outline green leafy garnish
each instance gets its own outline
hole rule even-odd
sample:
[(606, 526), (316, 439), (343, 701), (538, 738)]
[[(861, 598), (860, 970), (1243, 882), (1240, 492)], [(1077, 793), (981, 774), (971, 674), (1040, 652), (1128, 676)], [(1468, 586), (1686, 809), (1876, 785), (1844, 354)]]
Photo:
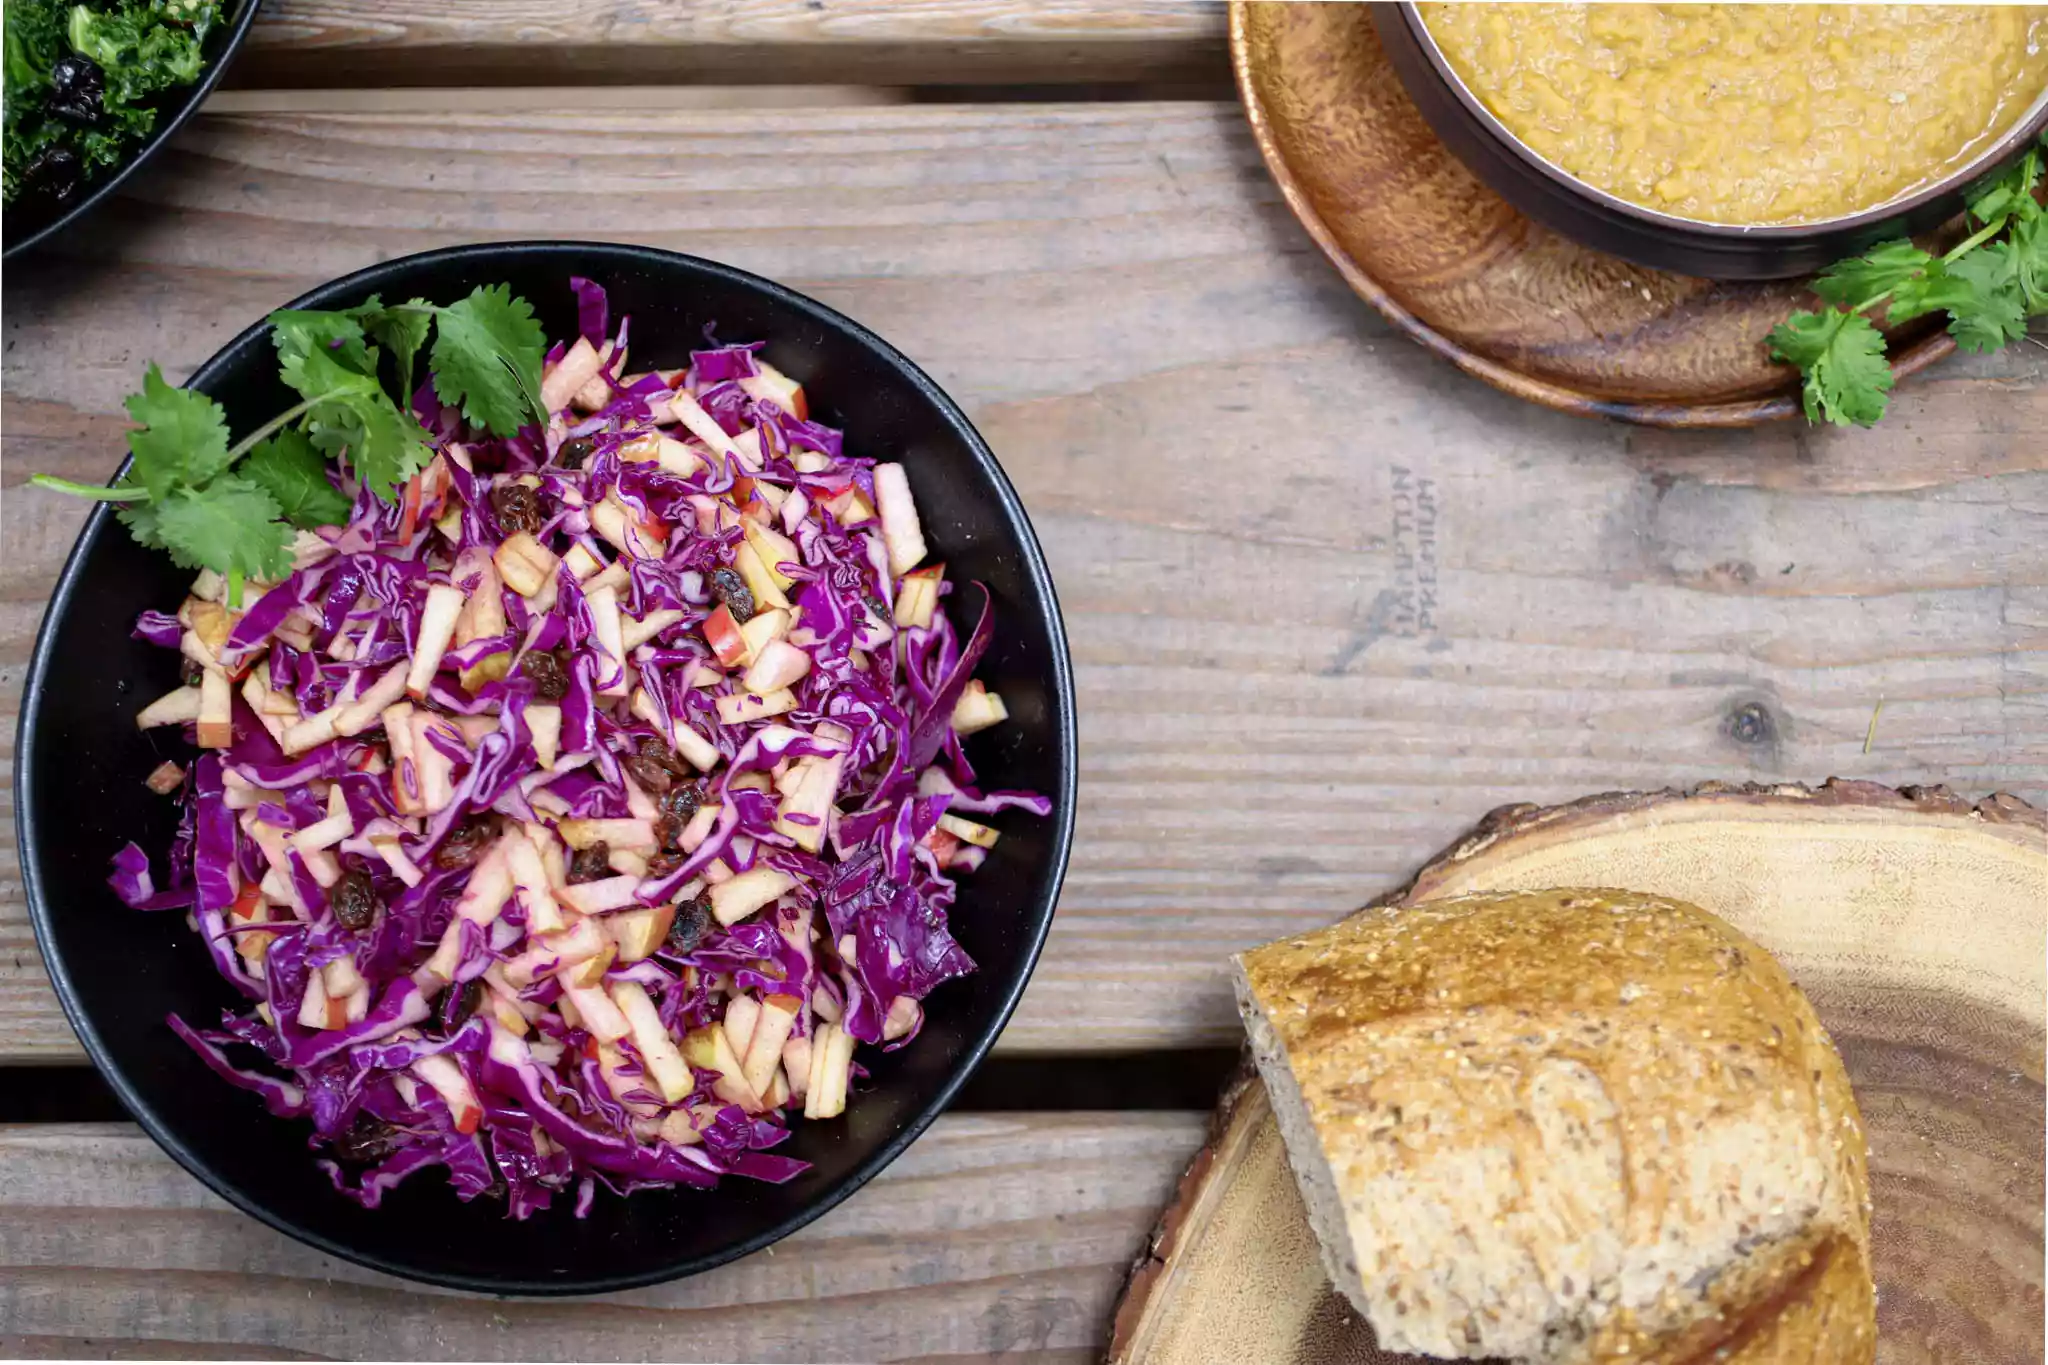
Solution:
[(461, 407), (468, 420), (504, 437), (516, 431), (527, 413), (540, 412), (541, 363), (546, 338), (528, 303), (502, 286), (477, 288), (467, 299), (438, 311), (438, 334), (431, 354), (436, 392), (444, 402)]
[[(54, 490), (121, 504), (117, 516), (139, 543), (167, 551), (181, 567), (213, 569), (228, 579), (234, 607), (244, 580), (278, 581), (291, 571), (294, 530), (345, 523), (353, 500), (333, 483), (329, 459), (337, 460), (380, 500), (387, 502), (434, 457), (433, 443), (407, 403), (418, 353), (438, 324), (431, 355), (436, 391), (474, 424), (499, 437), (547, 420), (538, 396), (546, 338), (529, 305), (503, 285), (481, 287), (445, 308), (416, 300), (387, 308), (376, 296), (349, 310), (279, 310), (270, 317), (281, 380), (302, 400), (232, 446), (221, 405), (203, 394), (169, 385), (153, 363), (126, 407), (140, 426), (127, 436), (133, 459), (126, 479), (112, 487), (96, 487), (38, 474), (30, 482)], [(399, 380), (397, 402), (380, 382), (381, 347), (389, 347)]]
[(2048, 212), (2036, 197), (2043, 171), (2043, 151), (2037, 147), (1968, 204), (1975, 230), (1949, 252), (1937, 257), (1908, 241), (1889, 241), (1831, 267), (1812, 282), (1812, 291), (1831, 307), (1824, 311), (1797, 311), (1768, 335), (1772, 358), (1797, 366), (1803, 375), (1802, 400), (1808, 421), (1869, 426), (1884, 416), (1893, 382), (1883, 336), (1871, 319), (1878, 309), (1893, 324), (1936, 313), (1948, 314), (1948, 330), (1961, 350), (1990, 352), (2025, 337), (2029, 318), (2048, 311)]

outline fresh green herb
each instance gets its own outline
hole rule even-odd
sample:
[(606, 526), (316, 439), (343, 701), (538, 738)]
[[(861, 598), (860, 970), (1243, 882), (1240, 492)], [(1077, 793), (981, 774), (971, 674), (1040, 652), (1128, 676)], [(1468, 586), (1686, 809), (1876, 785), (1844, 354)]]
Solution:
[[(117, 515), (141, 544), (166, 550), (181, 567), (214, 569), (229, 580), (234, 607), (245, 579), (277, 581), (289, 573), (294, 530), (346, 522), (352, 502), (330, 479), (328, 458), (338, 458), (377, 499), (387, 502), (433, 458), (433, 445), (406, 400), (419, 351), (438, 324), (431, 354), (436, 391), (487, 433), (509, 437), (530, 422), (547, 422), (538, 395), (545, 337), (528, 303), (502, 285), (481, 287), (445, 308), (418, 300), (388, 308), (374, 296), (358, 308), (336, 311), (280, 310), (269, 317), (281, 377), (303, 400), (231, 446), (225, 413), (213, 398), (169, 385), (153, 363), (126, 410), (141, 425), (127, 436), (133, 461), (123, 482), (100, 488), (38, 474), (30, 482), (57, 491), (122, 504)], [(373, 339), (391, 347), (398, 379), (397, 402), (379, 382), (382, 352)]]
[(1771, 355), (1801, 370), (1803, 405), (1808, 421), (1869, 426), (1884, 416), (1893, 382), (1882, 334), (1871, 318), (1880, 307), (1887, 322), (1896, 324), (1933, 313), (1948, 314), (1948, 330), (1962, 350), (1977, 352), (1993, 351), (2024, 337), (2029, 318), (2048, 312), (2048, 212), (2036, 197), (2043, 170), (2044, 151), (2037, 147), (1968, 204), (1974, 231), (1949, 251), (1937, 257), (1907, 241), (1891, 241), (1830, 267), (1811, 287), (1830, 309), (1795, 312), (1768, 335)]
[(158, 98), (166, 91), (195, 83), (204, 71), (206, 38), (223, 17), (219, 0), (112, 0), (66, 5), (46, 0), (9, 0), (4, 9), (4, 200), (11, 205), (23, 192), (34, 192), (60, 204), (70, 199), (94, 173), (118, 164), (156, 127)]

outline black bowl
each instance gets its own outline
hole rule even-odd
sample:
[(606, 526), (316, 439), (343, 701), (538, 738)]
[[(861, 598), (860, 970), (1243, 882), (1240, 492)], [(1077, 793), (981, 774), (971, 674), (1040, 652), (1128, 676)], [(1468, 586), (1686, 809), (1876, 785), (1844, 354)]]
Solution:
[[(88, 1053), (139, 1122), (178, 1161), (237, 1207), (322, 1250), (395, 1274), (474, 1291), (536, 1294), (585, 1293), (637, 1286), (703, 1270), (768, 1245), (834, 1206), (895, 1158), (948, 1104), (1004, 1026), (1038, 958), (1068, 857), (1075, 802), (1075, 719), (1068, 653), (1051, 581), (1019, 500), (989, 449), (954, 403), (904, 356), (848, 318), (774, 283), (710, 261), (644, 248), (575, 242), (461, 247), (390, 261), (314, 290), (291, 307), (348, 307), (370, 294), (448, 300), (501, 280), (533, 302), (552, 337), (575, 331), (571, 274), (602, 282), (616, 312), (632, 313), (635, 365), (681, 366), (710, 323), (724, 340), (766, 339), (765, 358), (804, 383), (815, 418), (845, 428), (850, 452), (900, 459), (907, 466), (933, 553), (956, 581), (981, 580), (992, 592), (998, 632), (978, 674), (1003, 695), (1013, 719), (970, 740), (973, 762), (991, 787), (1037, 789), (1054, 799), (1052, 817), (995, 816), (1004, 833), (981, 872), (963, 878), (952, 929), (981, 968), (932, 994), (922, 1035), (900, 1052), (862, 1056), (874, 1075), (838, 1121), (801, 1123), (779, 1151), (813, 1163), (812, 1171), (781, 1187), (729, 1178), (716, 1190), (601, 1194), (585, 1221), (573, 1218), (570, 1197), (524, 1223), (508, 1220), (494, 1201), (459, 1202), (437, 1172), (421, 1172), (368, 1212), (335, 1194), (307, 1148), (308, 1123), (271, 1117), (254, 1096), (225, 1086), (163, 1024), (169, 1012), (208, 1023), (236, 1001), (181, 913), (131, 912), (107, 889), (108, 857), (131, 837), (159, 858), (173, 833), (173, 805), (142, 786), (151, 768), (186, 747), (167, 730), (137, 731), (135, 711), (179, 681), (175, 655), (128, 638), (138, 611), (176, 606), (192, 576), (135, 543), (103, 507), (91, 517), (58, 583), (30, 666), (16, 752), (17, 826), (31, 918), (59, 998)], [(201, 367), (190, 384), (223, 402), (233, 431), (245, 432), (289, 405), (265, 326), (255, 325)], [(980, 596), (962, 590), (950, 599), (959, 618)]]
[(1706, 222), (1658, 212), (1596, 188), (1550, 162), (1509, 131), (1452, 69), (1412, 0), (1373, 3), (1374, 26), (1403, 85), (1437, 135), (1480, 180), (1529, 217), (1588, 246), (1652, 268), (1716, 279), (1761, 280), (1807, 276), (1880, 242), (1932, 231), (1961, 213), (1968, 197), (2015, 163), (2048, 127), (2048, 93), (2042, 94), (2010, 130), (1936, 182), (1875, 208), (1810, 224), (1750, 227)]
[(207, 65), (194, 85), (166, 92), (159, 98), (157, 126), (132, 151), (126, 160), (83, 185), (80, 196), (65, 205), (20, 201), (7, 209), (0, 231), (5, 243), (0, 258), (9, 258), (31, 248), (76, 221), (113, 195), (120, 185), (167, 142), (206, 99), (245, 40), (260, 0), (231, 0), (221, 28), (207, 38)]

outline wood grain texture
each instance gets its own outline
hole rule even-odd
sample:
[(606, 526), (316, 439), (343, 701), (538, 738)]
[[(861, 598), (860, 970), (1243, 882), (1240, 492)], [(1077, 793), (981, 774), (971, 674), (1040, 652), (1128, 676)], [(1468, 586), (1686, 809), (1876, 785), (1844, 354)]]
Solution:
[[(1771, 361), (1764, 343), (1770, 329), (1807, 299), (1803, 282), (1741, 283), (1693, 278), (1637, 265), (1592, 249), (1527, 218), (1475, 175), (1438, 137), (1406, 90), (1374, 24), (1374, 6), (1240, 2), (1232, 6), (1233, 66), (1265, 157), (1303, 224), (1355, 290), (1411, 335), (1469, 373), (1519, 397), (1566, 411), (1673, 427), (1743, 427), (1796, 414), (1796, 385), (1789, 370)], [(1903, 379), (1954, 353), (1954, 342), (1925, 318), (1894, 333), (1894, 373)]]
[(86, 1357), (149, 1345), (151, 1355), (256, 1355), (284, 1351), (325, 1358), (884, 1360), (994, 1359), (1078, 1365), (1099, 1353), (1118, 1279), (1203, 1131), (1201, 1115), (945, 1117), (876, 1180), (831, 1214), (767, 1251), (690, 1280), (593, 1299), (523, 1302), (418, 1288), (319, 1254), (225, 1206), (128, 1125), (0, 1127), (0, 1352)]
[[(1878, 1360), (1886, 1365), (1924, 1365), (1956, 1358), (2023, 1365), (2039, 1360), (2043, 1322), (2044, 1121), (2044, 955), (2048, 955), (2048, 834), (2040, 813), (2007, 802), (1981, 809), (1938, 793), (1893, 793), (1863, 783), (1816, 793), (1798, 789), (1604, 795), (1551, 811), (1529, 806), (1496, 813), (1383, 902), (1395, 906), (1472, 892), (1579, 885), (1620, 887), (1687, 900), (1723, 916), (1771, 952), (1807, 994), (1843, 1056), (1865, 1124), (1874, 1219), (1871, 1242), (1878, 1293)], [(1393, 1365), (1422, 1359), (1379, 1352), (1370, 1329), (1326, 1281), (1262, 1084), (1247, 1077), (1227, 1093), (1209, 1144), (1192, 1164), (1119, 1303), (1110, 1358), (1117, 1365), (1163, 1365), (1224, 1359)]]
[[(576, 233), (694, 251), (778, 278), (847, 312), (898, 344), (965, 405), (1019, 487), (1052, 563), (1075, 652), (1081, 716), (1081, 805), (1075, 858), (1045, 956), (1003, 1048), (1064, 1051), (1229, 1043), (1239, 1036), (1222, 970), (1229, 952), (1333, 917), (1412, 875), (1423, 858), (1495, 805), (1712, 779), (1817, 780), (1832, 773), (2048, 798), (2048, 352), (2034, 345), (1946, 364), (1900, 393), (1893, 415), (1874, 431), (1661, 432), (1566, 417), (1497, 394), (1410, 343), (1354, 298), (1285, 211), (1234, 106), (1183, 103), (814, 110), (796, 128), (772, 112), (592, 111), (511, 90), (437, 114), (306, 94), (202, 119), (114, 211), (11, 285), (5, 322), (4, 506), (0, 506), (0, 746), (37, 619), (83, 509), (19, 487), (31, 469), (102, 479), (119, 455), (120, 401), (149, 357), (179, 378), (261, 313), (320, 281), (385, 257), (455, 241)], [(17, 886), (0, 884), (0, 1057), (76, 1058), (30, 945)]]
[(1219, 90), (1227, 84), (1223, 5), (1205, 0), (1060, 0), (1038, 5), (1009, 0), (481, 0), (268, 0), (229, 81), (244, 87), (310, 86), (597, 85), (682, 83), (944, 85), (967, 83), (1198, 82)]

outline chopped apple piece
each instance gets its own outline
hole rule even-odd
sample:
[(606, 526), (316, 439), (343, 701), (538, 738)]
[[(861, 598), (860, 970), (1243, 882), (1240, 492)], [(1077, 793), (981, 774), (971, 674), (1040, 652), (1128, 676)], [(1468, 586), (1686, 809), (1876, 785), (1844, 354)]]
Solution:
[(763, 695), (741, 692), (718, 698), (715, 705), (721, 721), (729, 725), (738, 725), (786, 713), (795, 708), (796, 700), (793, 694), (787, 690), (780, 690)]
[(853, 1040), (839, 1023), (830, 1023), (821, 1029), (812, 1041), (810, 1074), (807, 1079), (804, 1116), (816, 1119), (836, 1117), (843, 1113), (850, 1070)]
[(619, 981), (611, 984), (611, 998), (631, 1026), (631, 1040), (648, 1074), (658, 1087), (663, 1099), (673, 1105), (688, 1097), (694, 1089), (694, 1081), (689, 1067), (669, 1036), (656, 1008), (643, 987), (632, 981)]
[[(774, 581), (778, 589), (786, 592), (796, 582), (778, 566), (783, 563), (802, 563), (801, 553), (793, 542), (775, 530), (750, 521), (743, 526), (746, 545), (754, 551), (767, 573)], [(773, 486), (765, 483), (756, 483), (756, 492), (762, 492)]]
[(483, 1109), (459, 1064), (443, 1052), (423, 1057), (413, 1063), (410, 1069), (421, 1080), (427, 1083), (448, 1106), (456, 1132), (467, 1135), (476, 1132), (483, 1117)]
[(881, 463), (874, 468), (873, 477), (884, 542), (888, 550), (891, 572), (899, 576), (914, 568), (925, 558), (927, 550), (905, 470), (899, 463)]
[(708, 772), (723, 759), (717, 748), (685, 722), (678, 720), (673, 725), (673, 746), (678, 754), (700, 771)]
[(478, 639), (492, 638), (504, 634), (507, 628), (500, 577), (491, 552), (481, 545), (467, 548), (460, 554), (451, 570), (451, 579), (468, 594), (458, 618), (454, 638), (455, 645), (459, 647)]
[(526, 911), (526, 923), (529, 934), (551, 934), (564, 927), (566, 921), (551, 888), (549, 876), (538, 849), (525, 836), (507, 834), (504, 838), (507, 871)]
[(558, 821), (556, 830), (563, 842), (573, 849), (582, 850), (601, 842), (614, 847), (654, 850), (659, 846), (652, 822), (646, 819), (585, 819), (572, 818)]
[(202, 674), (199, 690), (201, 702), (197, 720), (196, 740), (201, 747), (226, 748), (234, 743), (232, 710), (233, 690), (226, 673), (217, 668), (206, 668)]
[(712, 888), (710, 893), (712, 913), (721, 925), (729, 926), (755, 913), (788, 891), (795, 883), (790, 875), (772, 867), (757, 866)]
[(581, 1017), (582, 1026), (601, 1043), (612, 1043), (632, 1032), (629, 1023), (609, 996), (599, 987), (565, 986), (563, 998), (571, 1002)]
[(951, 833), (964, 842), (983, 848), (994, 847), (1000, 833), (990, 826), (949, 814), (942, 814), (938, 821), (938, 828)]
[(425, 813), (439, 812), (453, 800), (453, 758), (433, 741), (434, 735), (460, 746), (462, 738), (460, 729), (446, 717), (434, 712), (415, 710), (411, 718), (413, 732), (412, 759), (420, 790), (420, 800)]
[[(355, 826), (340, 785), (336, 784), (329, 789), (326, 818), (301, 828), (290, 837), (292, 843), (304, 854), (329, 848), (354, 834)], [(334, 991), (346, 995), (353, 987)]]
[(336, 725), (347, 706), (338, 703), (318, 713), (286, 727), (279, 745), (287, 755), (295, 755), (328, 742), (336, 737)]
[(719, 455), (737, 455), (738, 451), (731, 436), (726, 433), (721, 425), (685, 390), (678, 390), (670, 400), (669, 407), (675, 417), (693, 436)]
[(759, 1014), (742, 1060), (744, 1076), (750, 1088), (765, 1097), (770, 1094), (770, 1081), (780, 1064), (783, 1047), (789, 1037), (803, 1002), (799, 997), (779, 994), (768, 996), (762, 1000)]
[(728, 1002), (723, 1023), (725, 1038), (730, 1045), (736, 1058), (744, 1060), (762, 1012), (760, 1001), (743, 994), (734, 997)]
[(525, 708), (524, 716), (529, 729), (537, 760), (544, 769), (552, 770), (558, 757), (562, 719), (561, 707), (552, 703), (531, 703)]
[(414, 750), (414, 733), (412, 721), (415, 709), (409, 701), (385, 709), (382, 719), (391, 756), (390, 785), (394, 806), (400, 815), (423, 814), (426, 809), (422, 799)]
[(201, 688), (181, 686), (165, 694), (141, 710), (136, 717), (137, 728), (144, 729), (165, 725), (195, 722), (200, 718), (203, 699)]
[(810, 1036), (792, 1036), (785, 1042), (782, 1055), (782, 1065), (787, 1077), (787, 1083), (792, 1097), (799, 1100), (805, 1098), (811, 1066), (812, 1042)]
[(704, 461), (685, 443), (664, 435), (659, 438), (655, 459), (664, 471), (684, 478), (691, 477), (706, 467)]
[[(497, 573), (504, 585), (530, 600), (552, 583), (560, 560), (528, 532), (520, 531), (507, 538), (496, 550), (493, 561)], [(587, 558), (592, 557), (579, 546), (572, 550), (572, 559), (579, 551)]]
[(733, 566), (738, 571), (754, 598), (758, 609), (765, 611), (770, 608), (787, 609), (791, 605), (776, 574), (768, 568), (753, 545), (743, 542), (735, 548)]
[(929, 626), (938, 602), (938, 589), (944, 574), (944, 565), (934, 565), (904, 575), (899, 585), (893, 615), (894, 624), (901, 628), (921, 628)]
[(598, 645), (614, 665), (598, 689), (600, 696), (615, 698), (627, 696), (629, 690), (625, 674), (626, 653), (616, 591), (608, 586), (588, 594), (586, 600)]
[(700, 807), (678, 837), (678, 844), (686, 853), (694, 853), (709, 835), (715, 825), (722, 809), (720, 805), (708, 804)]
[(422, 700), (452, 639), (455, 624), (464, 604), (463, 591), (451, 585), (437, 584), (429, 588), (411, 664), (406, 680), (406, 692), (416, 700)]
[(770, 641), (759, 653), (743, 677), (743, 685), (749, 692), (761, 695), (792, 686), (810, 672), (812, 665), (811, 654), (782, 640)]
[(296, 1021), (302, 1028), (324, 1030), (336, 1026), (329, 1023), (329, 999), (321, 972), (311, 972), (307, 976), (305, 988)]
[(677, 609), (662, 609), (649, 612), (644, 618), (623, 617), (623, 630), (622, 641), (624, 649), (629, 652), (646, 643), (665, 630), (684, 619), (685, 613)]
[(589, 550), (585, 545), (577, 543), (558, 561), (569, 568), (573, 576), (580, 584), (606, 568), (605, 562)]
[(508, 854), (516, 836), (504, 835), (492, 844), (473, 866), (457, 903), (456, 918), (487, 925), (496, 920), (512, 894), (513, 884)]
[(1008, 718), (1008, 712), (1000, 696), (987, 690), (979, 679), (967, 682), (951, 716), (951, 725), (956, 732), (964, 736), (990, 727)]
[(341, 708), (333, 723), (333, 733), (340, 736), (354, 736), (380, 723), (383, 711), (401, 701), (405, 695), (408, 680), (406, 664), (395, 664), (353, 700)]
[(749, 647), (739, 625), (726, 605), (721, 604), (706, 618), (703, 628), (705, 639), (721, 663), (728, 667), (741, 667), (749, 658)]
[(346, 997), (354, 992), (365, 983), (352, 958), (342, 957), (326, 963), (321, 972), (325, 987), (330, 997)]
[(599, 350), (599, 365), (597, 373), (572, 395), (569, 405), (576, 411), (590, 413), (600, 410), (611, 400), (612, 382), (606, 370), (614, 355), (614, 343), (607, 340)]
[(885, 1041), (892, 1041), (909, 1036), (922, 1020), (923, 1010), (918, 1001), (907, 995), (900, 995), (892, 999), (882, 1025), (882, 1035)]
[(603, 923), (617, 946), (617, 961), (628, 965), (645, 959), (661, 946), (670, 930), (676, 913), (676, 906), (671, 904), (616, 913), (605, 917)]
[(597, 375), (604, 362), (603, 354), (585, 338), (579, 337), (542, 379), (540, 397), (543, 408), (551, 414), (564, 409), (576, 394)]
[(177, 790), (183, 783), (186, 771), (176, 763), (168, 760), (156, 766), (145, 780), (146, 788), (159, 795), (167, 795)]
[(602, 914), (635, 906), (639, 879), (629, 876), (619, 876), (564, 886), (556, 893), (559, 903), (586, 915)]
[(802, 386), (790, 377), (761, 360), (756, 356), (757, 374), (737, 380), (743, 392), (758, 402), (770, 403), (800, 419), (808, 419), (808, 407)]
[(702, 1143), (702, 1136), (685, 1109), (674, 1109), (663, 1116), (658, 1134), (661, 1140), (676, 1145), (690, 1145)]
[(790, 611), (781, 609), (765, 609), (759, 611), (739, 629), (745, 645), (745, 653), (740, 666), (749, 665), (771, 642), (788, 638), (794, 619)]

